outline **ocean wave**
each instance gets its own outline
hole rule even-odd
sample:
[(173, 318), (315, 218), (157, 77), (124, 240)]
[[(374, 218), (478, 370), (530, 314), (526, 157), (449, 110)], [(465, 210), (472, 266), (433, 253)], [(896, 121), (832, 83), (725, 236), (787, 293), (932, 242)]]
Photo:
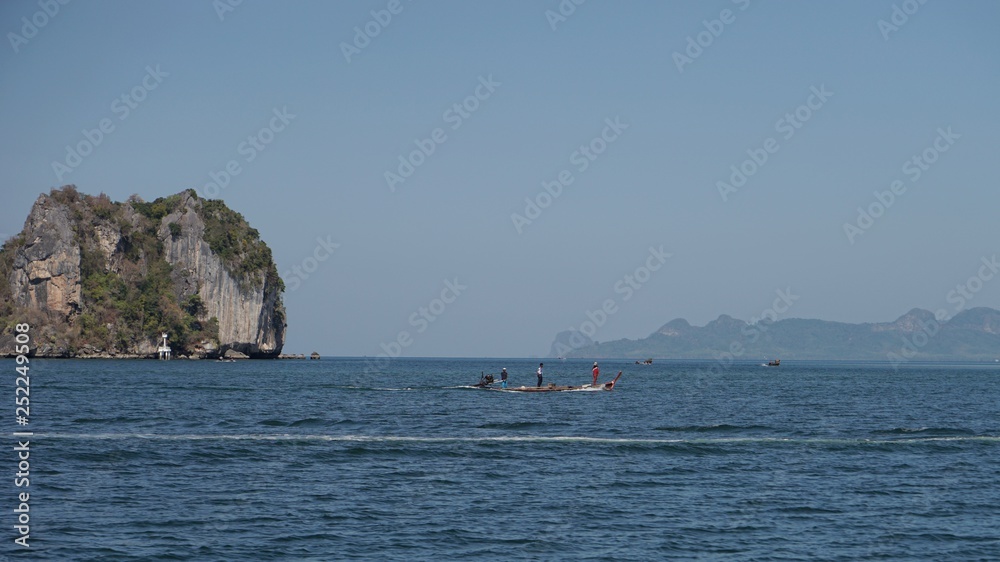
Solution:
[(550, 428), (554, 426), (569, 425), (564, 423), (540, 422), (522, 421), (520, 422), (494, 422), (484, 423), (477, 426), (477, 429), (506, 430), (520, 430), (536, 428)]
[(257, 422), (257, 425), (269, 427), (290, 427), (294, 428), (307, 427), (330, 427), (345, 424), (351, 424), (356, 423), (352, 420), (347, 419), (335, 420), (331, 420), (323, 418), (310, 417), (302, 419), (289, 421), (276, 419), (267, 419)]
[[(409, 387), (376, 387), (349, 385), (336, 385), (326, 387), (339, 390), (360, 391), (394, 392), (398, 392), (423, 390), (419, 388)], [(462, 387), (435, 387), (438, 388), (464, 388)]]
[(331, 423), (330, 421), (325, 419), (319, 418), (307, 418), (295, 421), (289, 424), (290, 427), (314, 427), (330, 425)]
[(726, 424), (716, 424), (714, 425), (700, 426), (696, 425), (684, 426), (663, 426), (654, 428), (655, 431), (671, 432), (700, 433), (729, 432), (748, 431), (773, 431), (774, 428), (762, 425), (753, 425), (745, 426)]
[(976, 436), (976, 432), (970, 429), (964, 428), (934, 427), (908, 428), (898, 427), (886, 430), (876, 430), (872, 432), (875, 435), (896, 435), (909, 437), (914, 436), (956, 437), (972, 436)]
[(72, 423), (81, 424), (95, 424), (104, 423), (121, 424), (136, 423), (159, 422), (169, 422), (174, 421), (170, 418), (161, 416), (140, 418), (141, 417), (135, 417), (118, 416), (105, 418), (97, 417), (82, 417), (71, 419)]

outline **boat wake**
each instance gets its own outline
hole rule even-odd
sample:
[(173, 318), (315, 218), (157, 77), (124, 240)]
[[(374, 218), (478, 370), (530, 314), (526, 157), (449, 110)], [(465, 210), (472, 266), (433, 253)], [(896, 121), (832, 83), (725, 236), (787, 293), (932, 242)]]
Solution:
[(373, 391), (388, 392), (411, 391), (421, 390), (420, 388), (408, 387), (397, 388), (391, 387), (378, 387), (356, 386), (333, 386), (329, 388), (356, 391)]

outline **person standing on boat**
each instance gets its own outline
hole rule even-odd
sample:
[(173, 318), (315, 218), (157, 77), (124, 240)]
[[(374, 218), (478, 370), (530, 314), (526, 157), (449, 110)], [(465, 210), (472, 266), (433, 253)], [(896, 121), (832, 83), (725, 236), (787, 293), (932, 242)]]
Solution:
[(508, 373), (507, 372), (506, 368), (503, 368), (500, 375), (501, 383), (501, 388), (507, 388)]
[(541, 387), (543, 379), (543, 363), (540, 363), (538, 368), (537, 371), (537, 387)]
[(596, 386), (597, 384), (598, 379), (599, 375), (599, 370), (598, 363), (594, 362), (592, 373), (593, 375), (593, 381), (592, 386)]

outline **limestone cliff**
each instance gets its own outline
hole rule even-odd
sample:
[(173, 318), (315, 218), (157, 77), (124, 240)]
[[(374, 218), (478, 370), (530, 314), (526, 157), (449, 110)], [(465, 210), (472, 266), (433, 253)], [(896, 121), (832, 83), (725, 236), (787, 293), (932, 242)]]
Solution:
[[(280, 308), (280, 294), (273, 285), (275, 279), (268, 279), (264, 274), (254, 274), (250, 280), (237, 281), (226, 269), (221, 259), (211, 249), (205, 238), (205, 224), (198, 212), (202, 203), (189, 192), (185, 192), (177, 209), (162, 219), (158, 234), (164, 245), (164, 258), (173, 266), (172, 279), (182, 299), (197, 294), (205, 308), (205, 316), (218, 318), (218, 337), (225, 347), (251, 356), (263, 354), (276, 355), (281, 350), (284, 330), (283, 312)], [(179, 225), (179, 235), (172, 236), (169, 224)]]
[(78, 312), (81, 304), (80, 267), (80, 247), (74, 241), (70, 212), (67, 206), (54, 202), (49, 205), (37, 205), (26, 221), (23, 233), (24, 243), (15, 249), (13, 267), (10, 282), (15, 303), (21, 307), (48, 310), (62, 317), (69, 318)]
[(29, 322), (33, 329), (33, 352), (40, 356), (144, 357), (154, 355), (156, 338), (166, 331), (177, 356), (210, 357), (232, 351), (255, 357), (275, 357), (281, 352), (286, 324), (281, 294), (284, 289), (267, 246), (241, 216), (218, 201), (201, 199), (191, 190), (147, 203), (134, 196), (124, 203), (115, 203), (103, 195), (96, 197), (79, 194), (72, 185), (38, 197), (27, 219), (23, 231), (0, 249), (0, 354), (9, 355), (12, 350), (11, 327), (18, 322)]

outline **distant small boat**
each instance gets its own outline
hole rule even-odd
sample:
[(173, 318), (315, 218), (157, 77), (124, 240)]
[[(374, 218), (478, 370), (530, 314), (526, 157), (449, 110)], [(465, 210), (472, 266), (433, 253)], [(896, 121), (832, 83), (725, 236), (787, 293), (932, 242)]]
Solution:
[(780, 359), (777, 359), (770, 361), (765, 365), (771, 367), (775, 367), (780, 366)]
[(636, 366), (637, 365), (652, 365), (653, 363), (653, 358), (652, 360), (651, 358), (644, 361), (635, 361)]

